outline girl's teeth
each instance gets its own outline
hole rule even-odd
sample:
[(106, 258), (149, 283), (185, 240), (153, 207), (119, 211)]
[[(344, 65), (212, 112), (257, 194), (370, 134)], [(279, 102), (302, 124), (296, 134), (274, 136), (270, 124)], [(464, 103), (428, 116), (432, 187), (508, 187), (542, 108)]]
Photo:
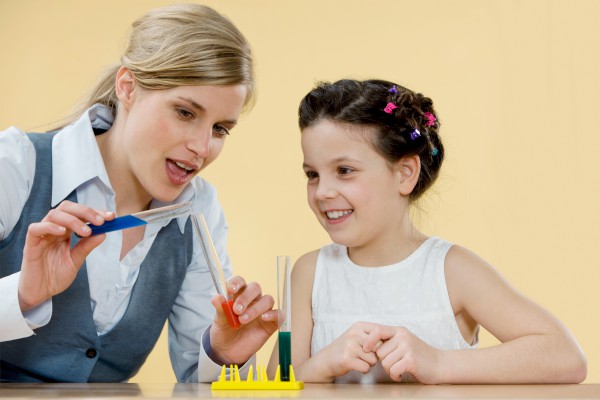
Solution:
[(194, 168), (188, 167), (185, 165), (179, 162), (175, 162), (177, 166), (188, 171), (192, 170)]
[(332, 211), (326, 212), (327, 217), (330, 219), (338, 219), (344, 216), (352, 213), (352, 210), (347, 210), (345, 211)]

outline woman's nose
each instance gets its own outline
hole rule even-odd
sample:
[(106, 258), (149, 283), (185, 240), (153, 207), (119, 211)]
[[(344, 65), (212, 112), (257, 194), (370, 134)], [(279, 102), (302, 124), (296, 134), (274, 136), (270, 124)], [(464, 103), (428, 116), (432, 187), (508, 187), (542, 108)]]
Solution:
[(200, 158), (207, 158), (210, 152), (210, 147), (212, 136), (212, 127), (209, 129), (203, 129), (192, 133), (190, 138), (187, 144), (188, 149), (194, 153)]

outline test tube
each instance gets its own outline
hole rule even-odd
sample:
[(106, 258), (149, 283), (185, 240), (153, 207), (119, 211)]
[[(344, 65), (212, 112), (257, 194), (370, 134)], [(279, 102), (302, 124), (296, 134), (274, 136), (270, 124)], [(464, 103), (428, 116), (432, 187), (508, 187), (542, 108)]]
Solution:
[(156, 222), (168, 220), (188, 215), (192, 213), (191, 202), (185, 202), (185, 203), (166, 206), (132, 214), (118, 217), (110, 221), (105, 221), (101, 226), (96, 226), (88, 224), (91, 229), (91, 235), (95, 235), (134, 227)]
[(277, 293), (278, 317), (278, 328), (279, 326), (278, 340), (280, 375), (280, 381), (290, 381), (290, 365), (292, 364), (291, 351), (291, 283), (290, 279), (291, 275), (290, 260), (289, 256), (277, 256), (277, 281), (278, 289)]
[(229, 325), (233, 329), (238, 329), (241, 325), (237, 316), (233, 311), (233, 306), (234, 300), (232, 295), (227, 292), (226, 280), (213, 242), (205, 219), (202, 213), (197, 216), (192, 214), (192, 224), (195, 231), (200, 240), (205, 258), (209, 268), (213, 282), (216, 288), (217, 292), (221, 297), (221, 304)]

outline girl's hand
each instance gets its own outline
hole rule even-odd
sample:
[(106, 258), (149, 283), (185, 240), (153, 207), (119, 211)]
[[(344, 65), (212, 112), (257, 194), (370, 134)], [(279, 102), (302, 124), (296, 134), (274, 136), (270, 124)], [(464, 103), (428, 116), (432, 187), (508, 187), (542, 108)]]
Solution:
[[(90, 238), (91, 230), (85, 222), (100, 226), (106, 220), (114, 220), (114, 213), (103, 213), (86, 206), (68, 201), (64, 201), (57, 207), (49, 211), (42, 221), (29, 225), (24, 246), (18, 293), (21, 310), (25, 311), (36, 306), (67, 289), (73, 281), (88, 254), (105, 239), (105, 235), (97, 235)], [(73, 232), (83, 238), (71, 249), (71, 238)]]
[(239, 317), (240, 327), (235, 330), (230, 327), (221, 305), (222, 298), (218, 295), (214, 296), (211, 301), (217, 312), (210, 329), (211, 351), (211, 358), (216, 362), (223, 364), (243, 364), (264, 345), (269, 338), (278, 328), (277, 310), (273, 310), (274, 300), (271, 295), (263, 295), (259, 284), (254, 282), (247, 284), (242, 277), (236, 276), (230, 279), (227, 284), (227, 289), (234, 297), (233, 311)]
[(351, 371), (357, 371), (363, 373), (367, 373), (377, 362), (377, 356), (373, 349), (365, 350), (365, 342), (369, 336), (369, 333), (380, 325), (364, 322), (358, 322), (354, 324), (339, 337), (312, 357), (310, 363), (312, 372), (304, 371), (308, 378), (304, 377), (303, 379), (313, 382), (332, 382), (336, 377), (344, 375)]
[(403, 373), (409, 373), (421, 383), (430, 384), (438, 384), (439, 369), (442, 351), (432, 347), (420, 339), (404, 327), (378, 326), (370, 331), (364, 342), (363, 351), (375, 351), (386, 373), (395, 381), (401, 381)]

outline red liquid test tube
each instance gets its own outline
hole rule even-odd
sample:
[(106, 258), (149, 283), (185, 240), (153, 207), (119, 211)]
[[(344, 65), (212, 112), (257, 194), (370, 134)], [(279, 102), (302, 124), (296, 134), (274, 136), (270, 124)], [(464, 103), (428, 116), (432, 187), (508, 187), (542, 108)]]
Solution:
[(229, 326), (233, 329), (237, 329), (241, 326), (238, 315), (234, 313), (233, 309), (233, 305), (234, 301), (233, 299), (229, 300), (221, 301), (221, 305), (228, 322)]

